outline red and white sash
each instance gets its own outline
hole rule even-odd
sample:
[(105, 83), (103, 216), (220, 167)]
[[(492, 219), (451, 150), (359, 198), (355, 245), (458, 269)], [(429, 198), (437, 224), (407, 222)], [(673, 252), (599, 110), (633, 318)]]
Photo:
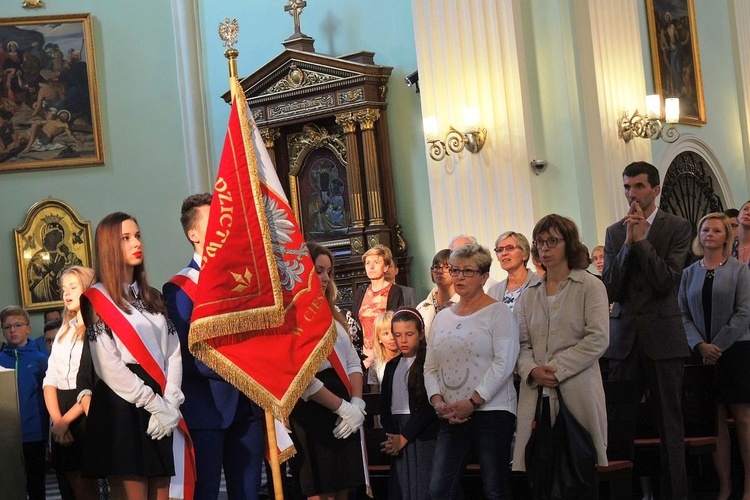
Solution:
[[(157, 382), (163, 393), (166, 389), (166, 381), (164, 353), (153, 336), (140, 337), (137, 326), (152, 328), (151, 322), (137, 310), (133, 309), (127, 316), (112, 300), (100, 284), (96, 284), (83, 293), (90, 301), (97, 313), (148, 374)], [(193, 500), (195, 477), (195, 460), (192, 442), (184, 419), (181, 419), (173, 439), (173, 451), (175, 466), (175, 476), (171, 478), (169, 499)]]
[(169, 282), (174, 284), (184, 291), (191, 301), (195, 302), (196, 296), (197, 286), (199, 275), (199, 271), (190, 267), (186, 267), (170, 279)]

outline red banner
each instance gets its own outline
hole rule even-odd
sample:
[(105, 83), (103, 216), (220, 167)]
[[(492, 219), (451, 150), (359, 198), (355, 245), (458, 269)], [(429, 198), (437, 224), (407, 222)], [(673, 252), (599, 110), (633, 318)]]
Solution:
[(193, 354), (275, 417), (281, 419), (287, 416), (323, 361), (331, 351), (336, 338), (336, 328), (300, 230), (237, 81), (232, 79), (233, 103), (210, 211), (207, 234), (189, 338), (189, 347)]

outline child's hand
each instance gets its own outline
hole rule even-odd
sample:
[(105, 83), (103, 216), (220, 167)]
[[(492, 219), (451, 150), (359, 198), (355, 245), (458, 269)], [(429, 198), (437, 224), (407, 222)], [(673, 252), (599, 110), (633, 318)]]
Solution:
[(409, 442), (400, 434), (390, 434), (386, 433), (387, 439), (381, 443), (381, 451), (389, 455), (393, 456), (397, 456), (401, 450)]

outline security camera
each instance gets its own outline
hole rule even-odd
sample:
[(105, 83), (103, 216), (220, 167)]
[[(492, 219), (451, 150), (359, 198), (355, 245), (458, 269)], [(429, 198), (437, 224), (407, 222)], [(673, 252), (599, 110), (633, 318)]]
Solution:
[(419, 78), (418, 71), (414, 71), (414, 72), (404, 78), (405, 82), (407, 86), (411, 86), (415, 84), (419, 81)]
[(548, 165), (548, 162), (544, 160), (537, 160), (533, 159), (535, 160), (531, 160), (530, 164), (531, 166), (534, 170), (536, 174), (536, 175), (540, 175), (541, 173), (545, 171)]

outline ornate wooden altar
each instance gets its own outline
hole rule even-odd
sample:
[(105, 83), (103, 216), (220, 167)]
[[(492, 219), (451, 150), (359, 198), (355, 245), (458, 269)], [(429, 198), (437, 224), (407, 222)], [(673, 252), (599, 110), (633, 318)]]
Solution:
[[(398, 282), (409, 285), (409, 261), (406, 243), (397, 221), (387, 120), (387, 83), (393, 68), (374, 64), (374, 53), (364, 51), (338, 57), (314, 53), (313, 39), (297, 33), (284, 42), (286, 50), (240, 82), (276, 169), (306, 239), (328, 246), (335, 255), (336, 281), (341, 293), (340, 304), (347, 308), (357, 285), (367, 281), (360, 255), (375, 244), (381, 243), (391, 248), (399, 268)], [(225, 100), (230, 101), (229, 94), (224, 94)]]

